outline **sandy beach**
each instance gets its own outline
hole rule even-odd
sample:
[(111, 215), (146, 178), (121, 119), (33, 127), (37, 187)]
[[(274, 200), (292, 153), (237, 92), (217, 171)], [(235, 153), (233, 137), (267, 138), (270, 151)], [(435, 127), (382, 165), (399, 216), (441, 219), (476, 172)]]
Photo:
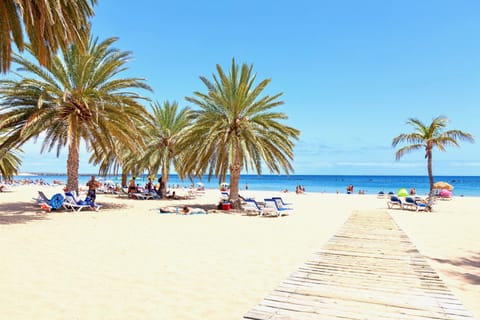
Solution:
[[(19, 186), (0, 194), (0, 249), (3, 255), (0, 276), (0, 309), (4, 319), (239, 319), (282, 281), (330, 238), (354, 210), (387, 210), (386, 199), (379, 199), (374, 195), (357, 195), (313, 193), (303, 194), (249, 191), (258, 200), (277, 195), (293, 203), (294, 210), (290, 215), (279, 218), (265, 218), (221, 211), (204, 215), (159, 214), (158, 208), (165, 206), (204, 206), (218, 203), (220, 191), (208, 189), (206, 194), (190, 200), (135, 200), (100, 194), (96, 201), (104, 205), (100, 212), (84, 211), (77, 213), (66, 211), (45, 213), (31, 201), (41, 189), (49, 196), (62, 191), (60, 187)], [(478, 212), (480, 198), (458, 198), (448, 201), (437, 201), (434, 213), (421, 213), (389, 209), (394, 218), (452, 291), (475, 317), (480, 319), (480, 216)]]

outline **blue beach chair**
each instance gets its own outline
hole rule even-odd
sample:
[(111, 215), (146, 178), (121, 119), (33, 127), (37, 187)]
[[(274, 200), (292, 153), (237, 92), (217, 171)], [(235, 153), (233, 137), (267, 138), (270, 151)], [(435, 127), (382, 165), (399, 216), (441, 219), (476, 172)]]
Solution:
[(53, 195), (50, 199), (41, 191), (38, 191), (39, 197), (36, 202), (44, 209), (48, 211), (53, 210), (51, 209), (55, 210), (61, 208), (64, 202), (64, 198), (62, 194), (58, 193)]
[(94, 203), (88, 195), (85, 200), (82, 200), (77, 196), (75, 191), (67, 191), (69, 192), (65, 192), (65, 201), (63, 205), (65, 209), (70, 209), (70, 210), (78, 212), (84, 209), (88, 208), (97, 211), (101, 208), (101, 205)]
[(403, 208), (407, 209), (411, 209), (417, 211), (430, 211), (431, 209), (431, 205), (422, 201), (416, 199), (412, 197), (406, 197), (403, 206)]
[(269, 198), (268, 199), (264, 199), (264, 207), (267, 208), (272, 211), (272, 213), (279, 217), (282, 215), (286, 215), (290, 214), (287, 212), (291, 210), (290, 208), (281, 208), (277, 205), (277, 201), (273, 199)]
[(244, 206), (243, 204), (243, 210), (247, 212), (247, 214), (256, 214), (261, 216), (265, 214), (266, 215), (270, 215), (268, 214), (273, 213), (276, 211), (272, 209), (274, 208), (263, 208), (253, 199), (247, 199), (246, 198)]
[(284, 209), (288, 210), (292, 210), (293, 208), (289, 207), (293, 204), (291, 203), (285, 203), (282, 198), (283, 197), (272, 197), (273, 201), (274, 199), (278, 207)]
[(400, 198), (397, 198), (399, 197), (392, 195), (394, 196), (391, 196), (389, 201), (387, 201), (387, 205), (389, 209), (394, 209), (392, 208), (398, 207), (399, 209), (403, 209), (403, 203)]

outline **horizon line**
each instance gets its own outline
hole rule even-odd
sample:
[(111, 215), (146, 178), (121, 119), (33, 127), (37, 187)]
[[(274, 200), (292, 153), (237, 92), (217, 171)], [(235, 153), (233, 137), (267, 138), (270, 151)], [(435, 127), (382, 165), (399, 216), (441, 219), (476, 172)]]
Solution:
[[(428, 177), (428, 175), (408, 174), (344, 174), (289, 174), (263, 174), (259, 175), (257, 174), (241, 173), (241, 176), (362, 176), (366, 177), (373, 176), (398, 176), (421, 177)], [(21, 172), (17, 174), (16, 173), (15, 177), (24, 176), (62, 176), (66, 176), (68, 173), (48, 172)], [(97, 173), (78, 173), (79, 177), (80, 176), (92, 175), (101, 177), (116, 176), (121, 176), (121, 173), (114, 174), (100, 175)], [(479, 177), (480, 175), (465, 175), (440, 174), (432, 176), (436, 177), (440, 176), (443, 177), (447, 176), (452, 177)], [(149, 174), (143, 173), (136, 176), (148, 176)], [(179, 175), (176, 173), (171, 173), (168, 175)], [(161, 176), (158, 173), (157, 176)], [(228, 173), (227, 176), (231, 176)], [(188, 178), (184, 179), (188, 181)]]

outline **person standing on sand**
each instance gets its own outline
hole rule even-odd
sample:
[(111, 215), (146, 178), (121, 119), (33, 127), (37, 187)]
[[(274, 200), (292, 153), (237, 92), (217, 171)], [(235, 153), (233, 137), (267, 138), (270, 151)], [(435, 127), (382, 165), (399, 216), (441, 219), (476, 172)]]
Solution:
[(137, 187), (135, 181), (135, 177), (134, 175), (130, 181), (129, 180), (128, 193), (130, 197), (131, 195), (132, 194), (137, 192)]
[(97, 188), (102, 186), (102, 184), (101, 182), (96, 180), (95, 177), (96, 176), (91, 176), (91, 180), (86, 183), (86, 186), (88, 186), (88, 190), (87, 197), (89, 197), (91, 200), (92, 207), (95, 203), (96, 197), (96, 192)]
[(148, 178), (148, 181), (145, 187), (146, 191), (149, 193), (151, 193), (153, 190), (152, 178)]
[(354, 190), (354, 188), (352, 184), (350, 184), (347, 188), (347, 194), (353, 194)]

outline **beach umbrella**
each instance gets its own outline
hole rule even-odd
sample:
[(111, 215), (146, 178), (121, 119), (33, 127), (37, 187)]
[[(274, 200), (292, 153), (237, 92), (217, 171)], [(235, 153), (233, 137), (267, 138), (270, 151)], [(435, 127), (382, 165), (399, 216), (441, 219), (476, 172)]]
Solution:
[(445, 189), (451, 191), (453, 190), (453, 186), (446, 182), (440, 181), (438, 182), (437, 182), (433, 185), (434, 189)]
[(401, 197), (405, 197), (409, 195), (406, 189), (404, 188), (402, 188), (397, 191), (397, 195)]
[(445, 189), (441, 189), (439, 193), (439, 196), (443, 198), (450, 198), (452, 196), (452, 192), (449, 190)]

